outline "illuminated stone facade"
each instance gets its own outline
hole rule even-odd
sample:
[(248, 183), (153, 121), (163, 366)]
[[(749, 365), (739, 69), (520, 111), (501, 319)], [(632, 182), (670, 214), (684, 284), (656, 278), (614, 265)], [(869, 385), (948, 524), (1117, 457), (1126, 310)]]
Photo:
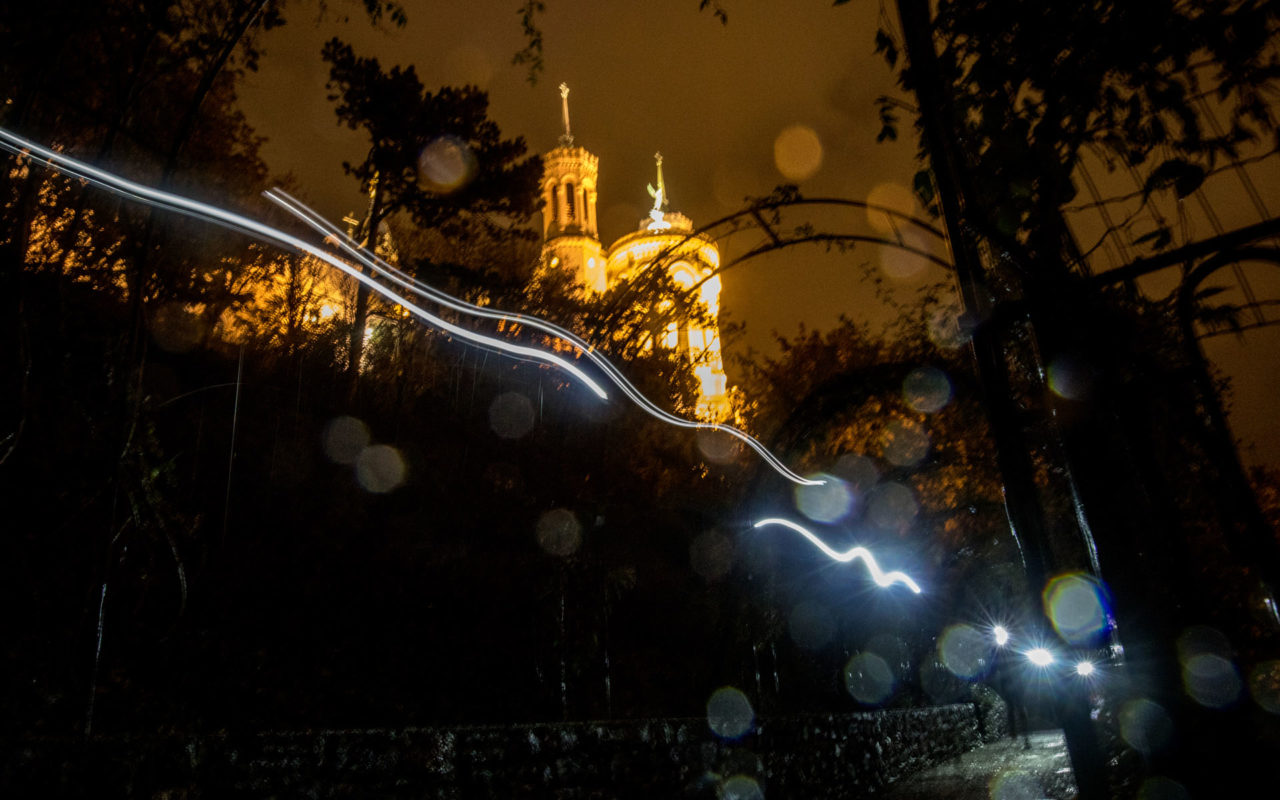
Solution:
[(567, 87), (563, 86), (565, 134), (560, 137), (560, 146), (545, 154), (542, 187), (544, 242), (542, 256), (547, 269), (566, 270), (585, 291), (599, 293), (641, 272), (661, 256), (675, 285), (696, 291), (710, 321), (705, 327), (682, 320), (673, 321), (655, 335), (659, 346), (679, 351), (687, 357), (699, 382), (698, 417), (705, 419), (724, 420), (729, 411), (718, 324), (721, 281), (715, 273), (721, 262), (716, 242), (706, 235), (694, 232), (691, 220), (681, 213), (669, 211), (660, 155), (656, 156), (658, 187), (648, 187), (655, 207), (635, 231), (621, 237), (605, 250), (599, 238), (596, 213), (598, 173), (598, 158), (582, 147), (574, 147), (568, 124)]

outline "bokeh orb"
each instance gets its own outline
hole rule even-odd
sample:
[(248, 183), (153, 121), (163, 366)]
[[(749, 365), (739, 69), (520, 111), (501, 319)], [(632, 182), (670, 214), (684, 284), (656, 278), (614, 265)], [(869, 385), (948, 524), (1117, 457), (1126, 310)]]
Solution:
[(885, 460), (898, 466), (908, 467), (919, 465), (929, 453), (930, 441), (928, 435), (920, 424), (910, 420), (893, 420), (886, 427), (883, 440)]
[(819, 649), (830, 641), (835, 631), (835, 623), (829, 610), (818, 602), (802, 601), (794, 607), (789, 617), (789, 628), (791, 637), (796, 644), (805, 649)]
[(846, 689), (853, 698), (864, 705), (881, 705), (892, 696), (896, 683), (893, 672), (886, 660), (874, 652), (864, 651), (853, 656), (845, 665), (844, 674)]
[[(918, 210), (915, 195), (906, 185), (891, 181), (877, 184), (867, 195), (867, 205), (880, 207), (906, 216), (914, 216)], [(878, 234), (895, 235), (904, 230), (908, 223), (900, 217), (891, 216), (885, 209), (868, 207), (866, 211), (867, 222)]]
[(1097, 580), (1081, 572), (1074, 572), (1058, 576), (1050, 580), (1042, 595), (1044, 609), (1055, 630), (1064, 641), (1073, 644), (1087, 644), (1109, 629), (1109, 603), (1106, 591)]
[(938, 655), (943, 664), (957, 677), (971, 680), (979, 677), (987, 672), (991, 664), (991, 648), (989, 638), (973, 626), (962, 623), (949, 626), (938, 640)]
[(1121, 709), (1119, 716), (1121, 737), (1133, 748), (1144, 755), (1148, 756), (1162, 750), (1168, 743), (1172, 734), (1172, 722), (1167, 712), (1159, 704), (1144, 698), (1137, 698), (1126, 703)]
[(1144, 780), (1137, 794), (1137, 800), (1192, 800), (1189, 792), (1183, 785), (1172, 779), (1162, 776), (1153, 776)]
[(473, 178), (477, 169), (476, 157), (467, 143), (458, 137), (446, 134), (435, 138), (424, 147), (418, 159), (419, 178), (422, 185), (430, 191), (442, 194), (452, 193), (466, 186)]
[(489, 408), (490, 427), (501, 439), (521, 439), (533, 429), (535, 421), (535, 413), (532, 403), (527, 396), (519, 392), (506, 392), (495, 397)]
[(1064, 352), (1051, 360), (1047, 371), (1049, 388), (1056, 394), (1066, 399), (1078, 400), (1084, 398), (1092, 388), (1095, 372), (1089, 364), (1078, 355)]
[(1042, 800), (1046, 795), (1036, 778), (1028, 772), (1017, 770), (1007, 770), (1001, 772), (991, 779), (988, 789), (991, 800)]
[(322, 438), (323, 449), (328, 457), (336, 463), (348, 465), (354, 464), (364, 449), (369, 445), (371, 437), (369, 430), (363, 421), (351, 416), (340, 416), (333, 419), (326, 425)]
[(841, 480), (854, 492), (855, 498), (868, 492), (878, 481), (880, 476), (878, 468), (873, 460), (862, 455), (856, 454), (845, 454), (840, 456), (832, 467), (830, 473)]
[(722, 431), (713, 429), (699, 429), (695, 435), (695, 442), (700, 452), (708, 461), (718, 464), (726, 464), (734, 462), (742, 451), (743, 444), (736, 438)]
[(839, 478), (831, 474), (819, 473), (808, 477), (823, 481), (822, 485), (796, 485), (793, 494), (797, 509), (811, 520), (824, 523), (836, 522), (848, 514), (853, 504), (853, 494), (849, 486)]
[(927, 325), (927, 332), (931, 340), (938, 346), (945, 349), (956, 349), (967, 343), (970, 338), (970, 330), (964, 323), (962, 312), (958, 307), (944, 307), (931, 312)]
[(555, 556), (566, 557), (576, 552), (582, 542), (582, 528), (576, 516), (568, 509), (558, 508), (545, 513), (539, 518), (536, 528), (536, 537), (539, 545), (545, 551)]
[(918, 412), (925, 413), (936, 413), (946, 406), (952, 397), (952, 387), (947, 375), (940, 369), (928, 366), (915, 369), (907, 375), (903, 382), (903, 396), (909, 407)]
[(727, 534), (715, 529), (698, 534), (690, 544), (690, 562), (695, 572), (708, 581), (715, 581), (727, 575), (732, 567), (734, 559), (734, 549), (733, 542)]
[(749, 700), (743, 692), (731, 686), (727, 686), (716, 690), (711, 696), (707, 704), (707, 718), (710, 729), (717, 736), (723, 739), (738, 739), (750, 732), (754, 724), (754, 710)]
[(718, 797), (722, 800), (764, 800), (764, 794), (757, 781), (750, 776), (738, 774), (730, 777), (721, 784)]
[(775, 165), (780, 173), (789, 180), (799, 182), (811, 177), (820, 168), (823, 158), (823, 148), (819, 137), (813, 129), (807, 126), (797, 124), (785, 128), (776, 138), (774, 144), (774, 155)]
[(361, 487), (372, 493), (381, 494), (391, 492), (403, 484), (407, 471), (404, 459), (396, 448), (390, 445), (381, 444), (365, 447), (356, 459), (356, 472), (357, 480)]
[(1180, 635), (1177, 641), (1177, 649), (1182, 671), (1183, 686), (1186, 694), (1199, 704), (1211, 708), (1224, 708), (1234, 703), (1242, 694), (1243, 684), (1233, 662), (1230, 642), (1222, 632), (1209, 626), (1197, 625), (1188, 627)]
[(903, 484), (895, 482), (886, 482), (874, 487), (868, 495), (867, 504), (867, 516), (870, 522), (880, 528), (891, 531), (904, 532), (910, 525), (919, 510), (912, 490)]

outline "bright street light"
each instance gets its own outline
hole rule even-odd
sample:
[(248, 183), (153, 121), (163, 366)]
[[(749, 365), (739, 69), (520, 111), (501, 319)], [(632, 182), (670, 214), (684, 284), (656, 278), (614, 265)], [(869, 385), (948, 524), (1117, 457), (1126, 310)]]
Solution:
[(1077, 674), (1083, 677), (1087, 677), (1091, 675), (1095, 672), (1095, 666), (1091, 661), (1085, 660), (1077, 662), (1075, 670)]
[(1009, 641), (1009, 632), (1002, 625), (997, 625), (993, 627), (992, 632), (997, 646), (1003, 646)]
[(1025, 653), (1026, 657), (1034, 664), (1041, 667), (1045, 667), (1053, 663), (1054, 659), (1053, 653), (1044, 648), (1035, 648)]

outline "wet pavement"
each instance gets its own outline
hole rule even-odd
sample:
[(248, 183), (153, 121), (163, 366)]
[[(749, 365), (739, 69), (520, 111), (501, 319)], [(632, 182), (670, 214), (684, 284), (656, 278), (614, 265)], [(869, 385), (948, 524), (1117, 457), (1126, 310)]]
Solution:
[(1029, 737), (1030, 749), (1024, 748), (1023, 740), (1006, 739), (989, 744), (889, 786), (885, 797), (894, 800), (1036, 800), (1043, 797), (1064, 800), (1075, 796), (1076, 788), (1062, 731), (1033, 732)]

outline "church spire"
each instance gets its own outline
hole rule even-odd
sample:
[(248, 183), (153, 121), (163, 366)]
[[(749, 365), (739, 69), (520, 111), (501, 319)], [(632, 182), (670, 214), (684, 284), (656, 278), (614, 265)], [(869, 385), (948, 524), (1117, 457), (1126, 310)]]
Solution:
[(648, 230), (663, 230), (670, 227), (670, 223), (664, 220), (664, 214), (669, 208), (669, 204), (662, 171), (663, 158), (660, 152), (656, 152), (654, 156), (656, 162), (657, 180), (657, 189), (651, 184), (646, 186), (650, 196), (654, 198), (654, 204), (649, 214), (652, 221), (648, 226)]
[(562, 114), (564, 129), (564, 133), (560, 136), (559, 141), (560, 145), (564, 147), (572, 147), (574, 139), (570, 129), (570, 122), (568, 102), (569, 88), (567, 83), (562, 82), (559, 86), (560, 93), (562, 100)]

